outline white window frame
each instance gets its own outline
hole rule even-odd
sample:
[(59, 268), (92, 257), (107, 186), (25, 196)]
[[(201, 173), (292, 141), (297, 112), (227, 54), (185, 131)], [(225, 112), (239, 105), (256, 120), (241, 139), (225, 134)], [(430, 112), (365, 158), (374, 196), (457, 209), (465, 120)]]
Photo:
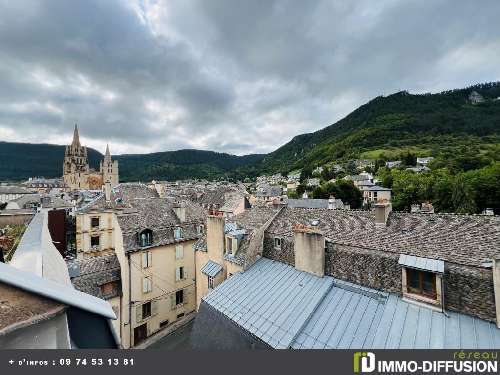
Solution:
[(143, 293), (146, 294), (152, 292), (152, 276), (145, 276), (143, 279)]
[[(182, 266), (178, 266), (180, 267), (176, 267), (175, 281), (179, 281), (186, 280), (187, 278), (187, 272), (186, 267)], [(182, 270), (182, 276), (181, 273), (181, 268)]]
[(142, 268), (148, 268), (152, 266), (152, 252), (150, 251), (145, 251), (141, 253), (142, 259)]
[(174, 230), (174, 239), (177, 240), (182, 239), (183, 237), (183, 232), (181, 227), (176, 227)]
[(182, 244), (179, 244), (175, 246), (175, 258), (178, 259), (183, 259), (184, 257), (184, 248)]

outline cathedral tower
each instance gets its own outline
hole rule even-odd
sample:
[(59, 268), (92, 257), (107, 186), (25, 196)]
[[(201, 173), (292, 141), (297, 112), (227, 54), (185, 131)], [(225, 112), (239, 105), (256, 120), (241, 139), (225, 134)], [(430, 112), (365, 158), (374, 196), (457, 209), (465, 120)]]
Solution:
[(100, 162), (100, 172), (102, 176), (103, 183), (110, 182), (111, 187), (117, 186), (119, 182), (118, 171), (118, 161), (113, 161), (111, 157), (109, 149), (109, 145), (107, 145), (104, 160)]

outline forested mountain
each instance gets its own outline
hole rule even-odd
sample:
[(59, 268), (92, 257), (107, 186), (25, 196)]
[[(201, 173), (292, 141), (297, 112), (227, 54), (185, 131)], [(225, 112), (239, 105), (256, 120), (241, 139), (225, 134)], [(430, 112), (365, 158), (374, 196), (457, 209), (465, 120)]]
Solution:
[[(287, 172), (307, 166), (312, 167), (329, 163), (361, 158), (370, 159), (384, 159), (397, 158), (409, 152), (419, 156), (435, 156), (441, 167), (463, 171), (472, 170), (486, 166), (493, 160), (497, 160), (500, 153), (500, 82), (476, 85), (471, 87), (432, 94), (410, 94), (404, 91), (384, 97), (378, 97), (363, 105), (338, 122), (316, 132), (297, 136), (277, 150), (266, 155), (237, 156), (209, 151), (189, 150), (114, 156), (120, 163), (120, 179), (124, 181), (160, 179), (171, 180), (189, 178), (227, 178), (242, 179), (268, 173)], [(13, 179), (24, 179), (31, 176), (61, 177), (64, 146), (0, 142), (0, 180)], [(89, 148), (89, 158), (92, 166), (97, 167), (102, 154)], [(470, 103), (469, 96), (472, 91), (476, 91), (485, 98), (484, 102), (477, 104)]]
[[(229, 177), (235, 169), (258, 162), (264, 156), (260, 155), (236, 156), (223, 153), (195, 150), (181, 150), (177, 151), (142, 154), (118, 155), (112, 157), (119, 161), (120, 181), (149, 181), (153, 179), (161, 179), (170, 180), (192, 178), (202, 178), (211, 179)], [(11, 180), (24, 180), (30, 177), (39, 176), (49, 178), (62, 176), (62, 165), (64, 157), (65, 146), (57, 145), (0, 142), (0, 181)], [(94, 149), (88, 148), (89, 165), (98, 170), (100, 160), (104, 159), (103, 155)]]
[[(500, 82), (477, 85), (463, 89), (447, 91), (436, 94), (424, 94), (414, 95), (404, 91), (385, 97), (378, 97), (363, 105), (338, 122), (316, 132), (297, 136), (291, 141), (268, 155), (255, 167), (260, 172), (288, 171), (306, 166), (321, 165), (333, 161), (361, 158), (377, 158), (380, 154), (393, 155), (401, 151), (411, 150), (423, 154), (439, 153), (439, 151), (460, 149), (464, 146), (486, 152), (494, 145), (500, 145)], [(468, 98), (472, 91), (476, 91), (484, 97), (485, 101), (479, 104), (472, 104)]]
[[(65, 151), (65, 146), (60, 145), (44, 144), (14, 143), (0, 141), (0, 181), (7, 180), (23, 180), (35, 176), (43, 176), (47, 178), (58, 177), (62, 176), (63, 163)], [(94, 149), (88, 148), (89, 163), (91, 167), (98, 168), (99, 162), (104, 156)]]

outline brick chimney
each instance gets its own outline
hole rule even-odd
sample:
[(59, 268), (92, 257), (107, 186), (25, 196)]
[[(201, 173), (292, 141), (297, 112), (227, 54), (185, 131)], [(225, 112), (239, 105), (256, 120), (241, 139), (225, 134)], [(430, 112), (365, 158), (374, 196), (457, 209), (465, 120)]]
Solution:
[(295, 264), (296, 269), (310, 273), (320, 277), (324, 277), (325, 259), (325, 239), (323, 234), (313, 228), (305, 226), (298, 225), (294, 227), (294, 242)]
[(376, 226), (386, 226), (388, 221), (389, 215), (392, 210), (392, 204), (388, 201), (379, 201), (374, 205), (375, 209), (375, 222)]
[(181, 223), (184, 223), (186, 220), (186, 208), (185, 203), (177, 203), (179, 204), (175, 204), (173, 207), (174, 212)]

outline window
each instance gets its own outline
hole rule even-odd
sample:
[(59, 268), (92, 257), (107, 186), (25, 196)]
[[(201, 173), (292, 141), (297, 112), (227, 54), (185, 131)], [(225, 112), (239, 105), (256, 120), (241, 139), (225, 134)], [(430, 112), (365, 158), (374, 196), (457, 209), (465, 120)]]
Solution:
[(165, 321), (160, 322), (160, 328), (162, 328), (166, 326), (168, 326), (169, 322), (169, 320), (165, 320)]
[(210, 276), (208, 276), (208, 287), (209, 289), (213, 289), (214, 287), (214, 277)]
[(184, 303), (184, 291), (182, 290), (178, 290), (180, 291), (176, 291), (175, 297), (175, 301), (176, 305), (179, 305)]
[(109, 282), (102, 285), (101, 285), (100, 289), (103, 296), (107, 296), (112, 295), (116, 293), (118, 288), (118, 283), (115, 281), (111, 282)]
[(226, 237), (226, 253), (231, 254), (232, 254), (233, 245), (233, 241), (231, 237)]
[(146, 229), (139, 234), (139, 242), (141, 247), (144, 247), (151, 246), (153, 242), (153, 234), (151, 230), (147, 229)]
[(147, 318), (151, 316), (151, 302), (147, 302), (142, 305), (142, 319), (143, 319)]
[(187, 273), (184, 267), (181, 266), (176, 268), (176, 281), (178, 281), (183, 280), (187, 278)]
[(436, 276), (434, 273), (407, 268), (406, 270), (407, 278), (407, 292), (413, 294), (420, 295), (432, 299), (436, 299), (437, 295), (436, 288)]
[(94, 228), (99, 228), (99, 217), (95, 217), (91, 218), (91, 227)]
[(100, 237), (98, 236), (91, 236), (91, 248), (94, 249), (98, 249), (100, 244)]
[(200, 236), (201, 235), (204, 233), (204, 226), (205, 225), (201, 224), (200, 225), (199, 224), (197, 228), (197, 232)]
[(142, 253), (142, 268), (148, 268), (152, 266), (152, 252), (148, 251), (146, 251)]
[(185, 313), (181, 313), (177, 315), (176, 318), (178, 319), (184, 317)]
[(281, 238), (277, 237), (275, 237), (274, 240), (274, 247), (277, 249), (281, 249), (282, 242)]
[(183, 245), (181, 244), (178, 245), (177, 244), (175, 248), (176, 252), (176, 256), (175, 254), (176, 259), (182, 259), (184, 255), (183, 249)]
[(182, 228), (178, 227), (174, 229), (174, 238), (177, 240), (182, 239), (183, 235), (182, 230)]
[(148, 276), (143, 278), (143, 293), (148, 293), (152, 291), (152, 277), (150, 276)]

